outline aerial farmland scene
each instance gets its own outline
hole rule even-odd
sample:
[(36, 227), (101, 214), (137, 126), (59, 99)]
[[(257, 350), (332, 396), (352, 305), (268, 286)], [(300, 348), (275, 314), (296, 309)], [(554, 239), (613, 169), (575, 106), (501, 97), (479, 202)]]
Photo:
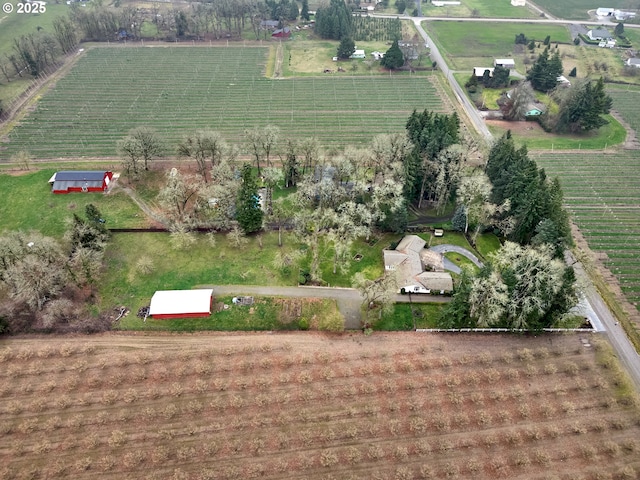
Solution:
[(595, 480), (640, 479), (640, 6), (635, 0), (534, 0), (300, 0), (145, 1), (141, 0), (6, 1), (0, 18), (0, 479), (250, 479), (387, 480), (454, 479)]

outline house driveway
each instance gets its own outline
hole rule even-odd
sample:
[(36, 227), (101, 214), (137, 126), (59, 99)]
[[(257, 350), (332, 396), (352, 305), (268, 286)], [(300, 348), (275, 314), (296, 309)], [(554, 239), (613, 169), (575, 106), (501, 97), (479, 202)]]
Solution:
[[(471, 252), (463, 247), (449, 244), (443, 244), (429, 248), (428, 250), (443, 254), (450, 252), (455, 252), (465, 257), (474, 263), (477, 267), (481, 268), (485, 265)], [(444, 269), (457, 274), (461, 273), (461, 269), (451, 261), (444, 257)]]
[[(361, 310), (363, 299), (359, 291), (352, 288), (328, 287), (296, 286), (267, 286), (245, 285), (216, 285), (214, 286), (204, 286), (200, 288), (212, 288), (214, 296), (234, 296), (247, 295), (304, 298), (331, 298), (336, 300), (338, 308), (345, 320), (345, 329), (356, 330), (361, 328)], [(399, 303), (447, 303), (451, 301), (451, 297), (427, 295), (401, 295), (397, 294), (395, 301)]]

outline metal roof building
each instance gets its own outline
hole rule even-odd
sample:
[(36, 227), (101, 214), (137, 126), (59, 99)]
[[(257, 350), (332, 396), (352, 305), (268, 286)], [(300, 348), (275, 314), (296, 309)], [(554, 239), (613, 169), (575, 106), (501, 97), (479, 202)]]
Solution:
[(50, 178), (49, 182), (52, 186), (52, 193), (88, 192), (102, 192), (106, 191), (113, 177), (113, 173), (108, 171), (61, 171), (56, 173)]
[(213, 296), (213, 289), (198, 289), (196, 290), (180, 290), (156, 291), (151, 300), (149, 311), (149, 315), (157, 319), (186, 318), (191, 318), (206, 317), (211, 315)]

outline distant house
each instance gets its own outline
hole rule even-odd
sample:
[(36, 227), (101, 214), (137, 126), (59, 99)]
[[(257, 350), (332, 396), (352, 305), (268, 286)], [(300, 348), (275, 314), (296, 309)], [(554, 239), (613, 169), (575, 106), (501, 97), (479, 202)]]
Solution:
[(273, 30), (278, 28), (279, 24), (279, 20), (262, 20), (260, 23), (260, 27), (263, 29), (269, 29)]
[(289, 38), (291, 35), (291, 31), (289, 27), (283, 27), (285, 28), (275, 30), (272, 34), (272, 38)]
[(634, 66), (632, 67), (640, 68), (640, 58), (630, 58), (626, 60), (625, 64), (628, 66)]
[(526, 6), (526, 0), (511, 0), (511, 5), (514, 6)]
[(107, 190), (113, 177), (113, 173), (108, 171), (61, 171), (56, 173), (50, 178), (49, 182), (52, 186), (52, 192), (58, 194), (64, 194), (74, 192), (103, 192)]
[(614, 8), (607, 8), (601, 7), (596, 9), (596, 16), (601, 17), (605, 17), (613, 15), (615, 10)]
[(596, 28), (598, 29), (593, 29), (588, 31), (587, 36), (589, 39), (594, 40), (607, 40), (613, 38), (613, 37), (607, 29), (601, 28)]
[(446, 272), (423, 272), (415, 278), (427, 289), (433, 292), (447, 293), (453, 291), (453, 281), (450, 273)]
[(473, 75), (478, 78), (482, 78), (484, 76), (484, 72), (488, 70), (489, 72), (489, 76), (491, 77), (493, 76), (494, 68), (492, 67), (474, 67), (473, 70)]
[(499, 66), (503, 68), (511, 69), (515, 69), (515, 63), (514, 59), (504, 58), (500, 59), (495, 59), (494, 62), (494, 66)]
[(568, 87), (571, 86), (571, 83), (565, 76), (561, 75), (557, 77), (557, 82), (559, 85)]
[(362, 49), (356, 49), (353, 54), (351, 54), (349, 58), (354, 59), (362, 59), (366, 58), (365, 51)]
[(149, 310), (149, 315), (157, 319), (192, 318), (207, 317), (211, 315), (213, 298), (213, 289), (199, 289), (197, 290), (178, 290), (156, 291), (152, 297)]
[(379, 60), (383, 59), (385, 54), (382, 52), (375, 51), (371, 53), (371, 54), (374, 60)]

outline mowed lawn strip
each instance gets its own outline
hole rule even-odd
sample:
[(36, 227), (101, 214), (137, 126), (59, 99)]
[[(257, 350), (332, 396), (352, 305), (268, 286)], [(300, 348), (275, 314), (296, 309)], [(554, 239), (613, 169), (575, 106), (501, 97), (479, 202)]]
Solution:
[(451, 478), (452, 471), (462, 478), (485, 480), (499, 478), (540, 479), (552, 472), (560, 478), (633, 478), (638, 468), (638, 405), (635, 390), (603, 338), (597, 336), (441, 335), (390, 333), (332, 335), (288, 332), (281, 334), (118, 335), (57, 339), (6, 339), (0, 349), (2, 433), (0, 451), (7, 452), (1, 470), (3, 478), (207, 478), (306, 478), (313, 480), (332, 478)]
[(284, 135), (294, 138), (317, 137), (322, 145), (341, 147), (368, 143), (377, 134), (403, 131), (408, 116), (415, 109), (442, 112), (446, 110), (432, 76), (325, 76), (271, 80), (263, 76), (268, 49), (257, 47), (168, 47), (164, 48), (93, 48), (40, 100), (35, 111), (26, 116), (2, 144), (4, 158), (24, 148), (36, 158), (110, 156), (116, 155), (116, 142), (133, 127), (144, 125), (156, 129), (165, 140), (171, 153), (182, 137), (198, 129), (210, 128), (221, 132), (228, 142), (242, 145), (245, 129), (273, 124), (280, 127)]

